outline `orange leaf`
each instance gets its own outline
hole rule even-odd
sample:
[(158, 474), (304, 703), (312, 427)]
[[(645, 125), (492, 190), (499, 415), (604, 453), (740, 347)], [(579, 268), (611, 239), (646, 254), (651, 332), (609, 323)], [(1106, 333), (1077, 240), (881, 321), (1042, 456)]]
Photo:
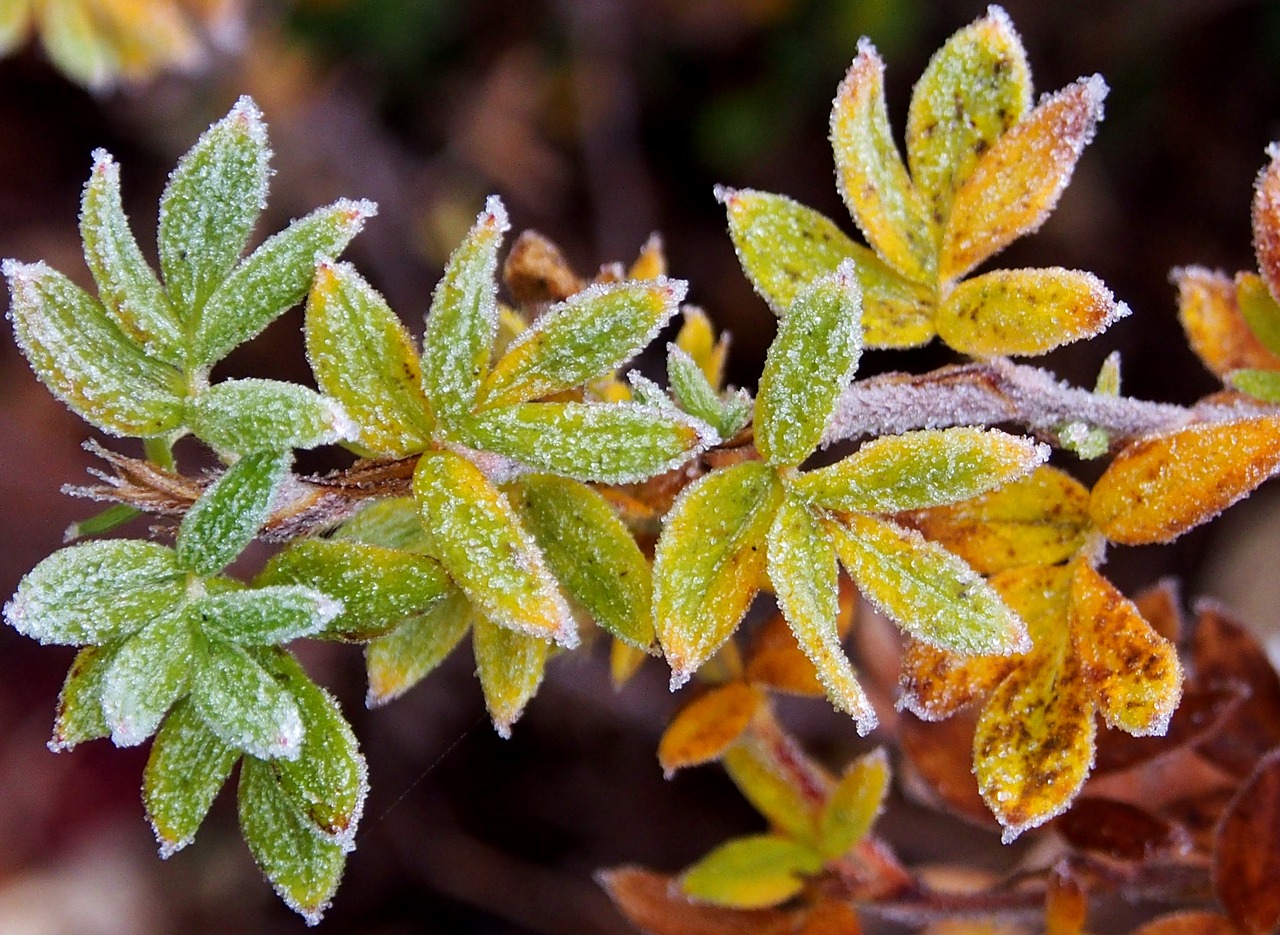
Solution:
[[(825, 691), (818, 678), (813, 664), (800, 648), (793, 631), (780, 611), (766, 620), (755, 632), (746, 667), (746, 676), (749, 681), (766, 686), (771, 690), (811, 697), (825, 697)], [(852, 625), (856, 611), (857, 592), (846, 577), (840, 580), (839, 609), (836, 625), (838, 635), (842, 640)]]
[(639, 929), (652, 935), (784, 935), (793, 931), (795, 914), (771, 909), (757, 910), (739, 910), (698, 904), (681, 895), (677, 878), (633, 867), (622, 867), (598, 873), (596, 878), (625, 917)]
[(1182, 672), (1174, 645), (1155, 633), (1139, 613), (1135, 605), (1085, 561), (1078, 561), (1072, 580), (1070, 622), (1073, 647), (1080, 660), (1081, 673), (1108, 726), (1118, 728), (1136, 736), (1163, 735), (1181, 696)]
[(1088, 902), (1085, 893), (1075, 881), (1062, 877), (1055, 877), (1051, 882), (1046, 896), (1045, 915), (1045, 935), (1076, 935), (1083, 931), (1088, 909)]
[(1162, 916), (1136, 930), (1132, 935), (1240, 935), (1239, 930), (1224, 916), (1216, 912), (1198, 911), (1181, 911)]
[(1267, 150), (1271, 161), (1261, 172), (1256, 182), (1252, 213), (1254, 245), (1261, 274), (1273, 296), (1280, 294), (1280, 151), (1274, 144)]
[(1199, 267), (1174, 269), (1172, 278), (1178, 289), (1179, 318), (1191, 348), (1209, 370), (1220, 378), (1237, 369), (1280, 369), (1280, 358), (1268, 351), (1252, 332), (1240, 311), (1237, 299), (1237, 284), (1228, 276)]
[(1134, 603), (1142, 617), (1156, 633), (1175, 644), (1179, 642), (1184, 628), (1180, 589), (1178, 579), (1173, 577), (1165, 577), (1135, 596)]
[(971, 823), (987, 828), (997, 828), (995, 820), (981, 797), (973, 771), (973, 739), (977, 714), (965, 712), (942, 722), (934, 723), (922, 722), (912, 718), (901, 718), (899, 740), (907, 761), (914, 770), (905, 777), (905, 784), (910, 790), (914, 778), (917, 793), (922, 781), (928, 798), (935, 799), (937, 805)]
[(1019, 663), (1016, 656), (963, 656), (940, 649), (918, 640), (909, 640), (902, 657), (901, 694), (898, 705), (924, 720), (933, 721), (945, 719), (991, 691)]
[(1215, 893), (1233, 921), (1251, 935), (1266, 935), (1280, 926), (1280, 749), (1268, 755), (1228, 807), (1216, 835), (1213, 872)]
[(745, 682), (730, 682), (703, 694), (680, 711), (663, 734), (658, 747), (658, 759), (668, 778), (678, 769), (701, 764), (718, 758), (747, 728), (764, 699), (759, 690)]
[(1083, 148), (1092, 138), (1108, 88), (1100, 75), (1080, 80), (1044, 99), (1027, 117), (1006, 133), (983, 155), (956, 194), (944, 234), (939, 276), (943, 281), (959, 277), (1018, 237), (1036, 230), (1046, 219), (1069, 180)]
[(832, 899), (824, 899), (809, 910), (802, 926), (795, 935), (861, 935), (860, 923), (856, 912), (848, 903)]
[(1280, 467), (1280, 417), (1270, 416), (1223, 423), (1191, 425), (1173, 433), (1139, 441), (1122, 450), (1093, 488), (1089, 512), (1094, 522), (1111, 541), (1132, 545), (1166, 542), (1203, 523), (1251, 492)]

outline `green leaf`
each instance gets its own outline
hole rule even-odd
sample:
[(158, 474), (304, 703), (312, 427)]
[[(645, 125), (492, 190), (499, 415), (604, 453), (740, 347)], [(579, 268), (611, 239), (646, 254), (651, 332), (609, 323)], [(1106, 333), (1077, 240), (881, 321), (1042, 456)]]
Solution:
[(206, 726), (190, 702), (183, 701), (174, 706), (156, 736), (143, 775), (143, 802), (160, 847), (161, 858), (167, 858), (190, 844), (214, 800), (240, 757), (240, 751), (223, 743)]
[(491, 622), (475, 613), (472, 628), (472, 641), (478, 676), (484, 695), (486, 706), (497, 733), (505, 739), (509, 739), (512, 726), (520, 717), (541, 683), (551, 646), (549, 641), (517, 632)]
[(1249, 395), (1265, 403), (1274, 404), (1280, 403), (1280, 371), (1253, 369), (1244, 369), (1231, 372), (1227, 378), (1227, 384), (1232, 388)]
[(341, 525), (333, 534), (333, 539), (358, 542), (417, 553), (425, 553), (429, 545), (418, 506), (410, 496), (376, 500), (367, 504), (353, 517)]
[(572, 646), (578, 639), (572, 616), (557, 587), (533, 538), (522, 526), (512, 506), (475, 465), (455, 453), (438, 451), (425, 453), (419, 460), (413, 483), (431, 556), (437, 559), (482, 615), (497, 625)]
[(435, 291), (425, 327), (421, 377), (423, 390), (436, 417), (449, 429), (473, 408), (488, 369), (497, 327), (496, 280), (497, 252), (502, 236), (510, 228), (506, 212), (499, 198), (493, 195), (462, 244), (455, 250)]
[(668, 514), (654, 555), (654, 618), (657, 635), (672, 670), (671, 683), (677, 689), (725, 642), (739, 623), (763, 582), (766, 560), (766, 535), (783, 495), (774, 471), (760, 462), (746, 462), (705, 475), (681, 494)]
[(253, 539), (270, 514), (272, 499), (288, 472), (292, 459), (290, 452), (261, 451), (243, 456), (208, 488), (188, 511), (180, 524), (176, 545), (179, 564), (202, 575), (215, 574), (236, 558)]
[(182, 572), (171, 549), (154, 543), (136, 540), (108, 540), (81, 544), (61, 549), (42, 561), (20, 581), (16, 594), (4, 607), (5, 621), (19, 632), (42, 643), (67, 645), (100, 644), (123, 638), (174, 607), (183, 600)]
[(863, 595), (909, 634), (929, 644), (966, 655), (999, 655), (1026, 651), (1031, 647), (1025, 626), (988, 583), (959, 558), (915, 532), (874, 517), (852, 515), (846, 524), (827, 522), (841, 560)]
[(890, 771), (884, 749), (880, 748), (861, 758), (849, 767), (828, 797), (819, 815), (817, 844), (819, 852), (825, 859), (835, 859), (845, 854), (868, 834), (882, 808), (889, 789)]
[(526, 528), (534, 535), (553, 574), (572, 598), (614, 637), (645, 651), (650, 650), (655, 640), (651, 603), (652, 579), (649, 565), (627, 527), (601, 494), (579, 482), (544, 474), (522, 477), (510, 496)]
[(172, 704), (187, 693), (195, 663), (195, 643), (191, 623), (186, 613), (176, 612), (159, 618), (125, 640), (116, 652), (103, 680), (102, 705), (104, 716), (111, 729), (112, 741), (119, 747), (136, 746), (154, 734)]
[(887, 514), (963, 501), (987, 492), (1026, 475), (1048, 458), (1048, 447), (1004, 432), (961, 427), (942, 430), (923, 430), (875, 439), (834, 465), (808, 472), (793, 482), (795, 492), (824, 508), (838, 511)]
[(80, 743), (109, 736), (110, 728), (103, 713), (101, 702), (104, 678), (113, 661), (118, 643), (105, 646), (89, 646), (80, 650), (70, 666), (58, 699), (53, 732), (47, 747), (54, 753), (72, 749)]
[(202, 307), (235, 264), (245, 246), (266, 199), (270, 153), (260, 111), (249, 97), (241, 97), (226, 116), (205, 132), (172, 173), (160, 201), (158, 236), (159, 259), (167, 290), (176, 312), (188, 322), (196, 321)]
[(931, 283), (937, 270), (936, 232), (929, 206), (915, 188), (897, 150), (889, 124), (884, 94), (884, 65), (870, 42), (864, 39), (859, 42), (858, 53), (836, 95), (830, 121), (830, 136), (835, 157), (837, 185), (848, 208), (870, 245), (885, 262), (913, 282)]
[(345, 439), (354, 434), (355, 427), (348, 415), (336, 401), (300, 385), (272, 380), (250, 379), (224, 381), (203, 391), (190, 402), (186, 411), (187, 424), (196, 436), (218, 450), (240, 454), (265, 450), (278, 451), (313, 448)]
[(370, 708), (380, 706), (402, 695), (437, 667), (454, 649), (469, 629), (472, 617), (470, 603), (460, 589), (452, 588), (425, 613), (409, 617), (386, 636), (375, 638), (366, 645), (365, 654), (369, 685), (366, 702)]
[(860, 735), (867, 735), (876, 725), (876, 713), (860, 684), (844, 650), (837, 630), (838, 602), (838, 567), (834, 543), (807, 505), (787, 496), (780, 504), (770, 530), (767, 543), (768, 573), (780, 607), (800, 647), (813, 663), (821, 683), (833, 705), (854, 718)]
[(282, 651), (268, 655), (264, 660), (268, 669), (285, 686), (298, 703), (305, 729), (300, 756), (295, 760), (272, 760), (270, 764), (277, 776), (282, 790), (300, 810), (321, 838), (337, 844), (346, 852), (354, 849), (356, 831), (368, 789), (366, 765), (353, 732), (334, 698), (316, 684), (290, 654)]
[(1280, 353), (1280, 305), (1271, 294), (1261, 276), (1249, 273), (1241, 273), (1236, 276), (1236, 301), (1240, 312), (1256, 338), (1272, 353)]
[(84, 520), (71, 523), (64, 532), (64, 542), (69, 542), (79, 538), (95, 537), (112, 531), (143, 514), (141, 510), (123, 503), (117, 503)]
[(460, 429), (465, 442), (473, 447), (506, 455), (537, 469), (581, 480), (615, 484), (637, 482), (678, 467), (702, 449), (719, 441), (712, 429), (674, 409), (660, 409), (632, 403), (525, 403), (487, 410), (470, 417)]
[(905, 347), (926, 343), (932, 336), (933, 301), (929, 290), (905, 278), (868, 249), (856, 243), (825, 216), (784, 196), (757, 191), (717, 188), (716, 196), (727, 208), (730, 232), (741, 266), (758, 293), (779, 317), (784, 316), (799, 293), (816, 279), (835, 272), (843, 262), (851, 261), (863, 291), (864, 344), (877, 347)]
[(989, 7), (987, 15), (951, 36), (932, 58), (914, 89), (907, 119), (907, 154), (912, 178), (939, 227), (945, 223), (955, 192), (972, 172), (980, 157), (1030, 109), (1032, 92), (1030, 72), (1022, 44), (1006, 14), (998, 7)]
[(574, 388), (614, 370), (650, 343), (664, 324), (672, 317), (688, 290), (685, 281), (661, 279), (648, 282), (626, 282), (591, 286), (552, 307), (516, 338), (488, 376), (480, 390), (479, 405), (486, 408), (525, 402)]
[(813, 806), (803, 792), (781, 775), (769, 758), (748, 735), (746, 739), (729, 748), (721, 759), (722, 766), (740, 792), (769, 822), (800, 842), (811, 844), (814, 839), (817, 817)]
[(177, 370), (147, 355), (109, 319), (102, 305), (61, 274), (41, 262), (28, 265), (7, 259), (1, 268), (8, 281), (11, 299), (9, 315), (14, 324), (15, 338), (37, 377), (54, 395), (85, 420), (110, 434), (130, 436), (154, 436), (173, 431), (181, 425), (183, 385)]
[(256, 862), (282, 900), (311, 926), (320, 922), (338, 886), (345, 863), (345, 853), (340, 845), (321, 839), (281, 787), (268, 763), (247, 758), (242, 765), (238, 793), (239, 815), (242, 832)]
[(243, 261), (210, 296), (200, 316), (194, 339), (194, 363), (208, 368), (239, 345), (253, 338), (287, 310), (302, 301), (310, 289), (317, 264), (323, 259), (336, 257), (362, 229), (366, 220), (377, 213), (373, 202), (342, 199), (327, 207), (316, 210), (268, 239)]
[(722, 399), (716, 392), (695, 360), (675, 343), (668, 345), (667, 369), (669, 382), (673, 395), (683, 410), (714, 428), (722, 440), (731, 438), (744, 428), (751, 418), (752, 402), (750, 395), (742, 389)]
[(298, 703), (291, 693), (246, 650), (227, 641), (210, 640), (207, 649), (207, 656), (194, 675), (191, 697), (202, 719), (223, 742), (261, 759), (281, 758), (294, 760), (300, 755), (304, 728)]
[(689, 898), (703, 902), (742, 909), (757, 909), (779, 905), (799, 893), (804, 887), (804, 877), (818, 873), (822, 868), (822, 860), (811, 848), (780, 835), (760, 834), (730, 840), (716, 848), (683, 873), (680, 878), (681, 888)]
[(833, 274), (819, 278), (798, 295), (782, 322), (767, 355), (756, 401), (755, 438), (757, 447), (768, 463), (775, 466), (798, 466), (817, 447), (839, 397), (855, 371), (861, 351), (861, 292), (851, 265), (843, 265)]
[(381, 296), (367, 284), (349, 264), (320, 264), (307, 302), (305, 328), (307, 354), (321, 390), (341, 403), (357, 428), (353, 440), (365, 454), (402, 457), (425, 450), (430, 437), (431, 417), (421, 383), (418, 353), (406, 329)]
[(284, 584), (269, 584), (248, 589), (209, 594), (192, 602), (191, 609), (200, 621), (204, 632), (213, 638), (227, 640), (244, 645), (276, 645), (322, 632), (344, 609), (343, 601), (312, 587)]
[(322, 636), (351, 640), (363, 640), (383, 635), (407, 617), (424, 612), (445, 595), (450, 586), (449, 578), (435, 560), (400, 550), (350, 541), (303, 539), (295, 541), (272, 558), (258, 579), (258, 585), (305, 585), (336, 600), (342, 609), (325, 625)]
[(138, 247), (121, 203), (119, 166), (104, 149), (94, 151), (94, 167), (82, 195), (80, 225), (86, 262), (93, 275), (105, 311), (116, 326), (148, 355), (178, 367), (183, 366), (186, 340), (181, 324), (171, 307), (163, 288)]

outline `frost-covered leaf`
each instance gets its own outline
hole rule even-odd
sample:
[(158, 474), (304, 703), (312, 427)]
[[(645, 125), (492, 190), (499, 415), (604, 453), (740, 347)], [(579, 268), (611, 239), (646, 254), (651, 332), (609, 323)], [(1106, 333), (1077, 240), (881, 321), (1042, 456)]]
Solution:
[(172, 173), (160, 201), (158, 237), (159, 259), (167, 291), (178, 315), (189, 322), (196, 321), (202, 307), (236, 263), (265, 204), (268, 182), (270, 153), (260, 111), (251, 99), (242, 96), (228, 114), (202, 135)]
[(1020, 121), (1031, 105), (1031, 76), (1022, 44), (1006, 14), (998, 7), (989, 7), (986, 15), (952, 35), (933, 56), (913, 91), (907, 122), (907, 156), (913, 181), (939, 226), (945, 223), (956, 190), (967, 180), (978, 160), (1013, 126)]
[(706, 475), (682, 493), (668, 514), (654, 558), (654, 621), (660, 643), (672, 670), (672, 687), (678, 687), (720, 647), (736, 627), (763, 582), (766, 560), (766, 535), (783, 493), (774, 471), (760, 462), (746, 462)]
[(1280, 922), (1280, 752), (1273, 751), (1259, 763), (1258, 768), (1230, 802), (1215, 833), (1213, 877), (1215, 894), (1239, 929), (1250, 935), (1264, 935), (1275, 931)]
[(85, 519), (70, 524), (64, 532), (63, 542), (71, 542), (77, 539), (96, 537), (113, 531), (141, 515), (141, 510), (123, 503), (116, 503)]
[(111, 730), (112, 742), (121, 747), (138, 745), (154, 733), (172, 704), (187, 693), (193, 671), (200, 662), (191, 621), (186, 613), (178, 612), (161, 617), (126, 639), (115, 653), (103, 679), (102, 704), (104, 716)]
[(1273, 145), (1266, 151), (1271, 161), (1260, 173), (1255, 184), (1255, 194), (1252, 206), (1253, 241), (1260, 272), (1272, 296), (1280, 296), (1280, 149)]
[[(819, 680), (813, 663), (800, 647), (794, 633), (780, 611), (767, 619), (755, 629), (746, 662), (745, 675), (750, 682), (767, 686), (771, 691), (788, 693), (809, 697), (825, 697), (825, 689)], [(840, 585), (838, 601), (839, 608), (836, 620), (836, 632), (841, 642), (852, 627), (858, 602), (856, 590), (846, 578)]]
[(1252, 491), (1280, 468), (1280, 417), (1262, 417), (1230, 422), (1192, 425), (1171, 433), (1132, 443), (1116, 457), (1092, 490), (1089, 515), (1109, 540), (1126, 544), (1164, 543), (1205, 522)]
[(1057, 203), (1085, 146), (1092, 138), (1097, 122), (1101, 119), (1107, 86), (1099, 75), (1081, 79), (1058, 92), (1044, 96), (1034, 109), (983, 153), (955, 195), (943, 234), (938, 273), (942, 280), (958, 278), (1020, 236), (1037, 230)]
[(100, 644), (122, 638), (175, 607), (184, 596), (180, 583), (183, 573), (172, 550), (155, 543), (136, 540), (107, 540), (76, 545), (59, 550), (46, 558), (20, 581), (16, 594), (4, 607), (5, 621), (23, 635), (48, 643), (71, 645)]
[(1229, 374), (1226, 382), (1232, 388), (1247, 394), (1264, 403), (1275, 404), (1280, 403), (1280, 371), (1272, 370), (1238, 370)]
[(269, 764), (279, 780), (281, 790), (288, 796), (322, 839), (338, 844), (345, 852), (353, 849), (358, 824), (368, 789), (366, 765), (353, 732), (333, 697), (313, 681), (290, 654), (279, 650), (264, 657), (266, 667), (297, 701), (305, 730), (298, 759), (274, 759)]
[(269, 515), (273, 497), (287, 474), (293, 457), (287, 450), (282, 452), (260, 451), (242, 457), (206, 489), (185, 515), (179, 527), (176, 546), (178, 561), (181, 566), (204, 575), (215, 574), (236, 558), (253, 539)]
[(711, 904), (741, 908), (761, 908), (779, 905), (799, 893), (804, 885), (804, 876), (818, 873), (822, 868), (822, 859), (812, 848), (780, 835), (763, 834), (733, 839), (719, 846), (685, 871), (680, 878), (681, 889), (691, 898)]
[(208, 641), (207, 658), (194, 674), (191, 696), (196, 709), (206, 724), (225, 743), (261, 759), (279, 758), (296, 759), (300, 754), (304, 733), (304, 727), (298, 703), (288, 689), (260, 664), (258, 658), (239, 646), (223, 641)]
[(282, 900), (310, 925), (318, 924), (337, 889), (345, 863), (345, 853), (340, 845), (324, 840), (313, 832), (312, 827), (282, 788), (268, 763), (248, 758), (242, 764), (238, 792), (239, 817), (242, 832), (256, 862)]
[(838, 566), (835, 546), (830, 535), (807, 505), (788, 495), (778, 507), (767, 537), (768, 574), (780, 607), (800, 647), (813, 664), (829, 699), (834, 706), (854, 718), (859, 734), (868, 734), (876, 726), (876, 714), (843, 649), (837, 627), (839, 608)]
[(353, 541), (416, 553), (425, 553), (428, 547), (428, 541), (423, 527), (421, 513), (412, 497), (391, 497), (376, 500), (367, 504), (352, 518), (341, 525), (333, 534), (332, 539)]
[(509, 228), (506, 210), (495, 195), (489, 199), (463, 243), (455, 250), (435, 291), (426, 324), (421, 369), (421, 386), (436, 417), (450, 427), (473, 408), (488, 367), (497, 328), (497, 313), (495, 272), (497, 252), (502, 236)]
[(149, 356), (108, 317), (102, 305), (61, 274), (42, 263), (26, 264), (6, 259), (2, 268), (11, 292), (9, 316), (13, 322), (16, 340), (38, 378), (57, 398), (90, 423), (112, 434), (130, 436), (158, 436), (180, 427), (182, 417), (181, 382), (177, 370)]
[(86, 262), (93, 275), (104, 310), (121, 332), (151, 356), (175, 366), (182, 366), (186, 338), (155, 273), (141, 253), (123, 210), (121, 200), (119, 167), (110, 154), (101, 149), (94, 152), (94, 168), (84, 190), (81, 203), (80, 228)]
[(341, 404), (356, 427), (354, 441), (366, 453), (400, 458), (426, 449), (430, 435), (431, 417), (421, 383), (418, 353), (408, 332), (384, 300), (349, 264), (320, 264), (306, 306), (305, 333), (308, 358), (320, 389)]
[(589, 613), (610, 635), (642, 650), (650, 650), (655, 641), (651, 600), (652, 577), (648, 562), (627, 527), (600, 493), (578, 482), (545, 474), (524, 476), (509, 495), (525, 527), (533, 534), (551, 571), (568, 594)]
[(513, 507), (476, 466), (457, 454), (436, 451), (423, 454), (414, 473), (414, 495), (420, 508), (429, 551), (485, 618), (496, 625), (573, 646), (578, 638), (572, 617), (532, 536), (523, 528)]
[(984, 575), (1023, 565), (1053, 565), (1064, 561), (1083, 548), (1090, 528), (1088, 490), (1062, 470), (1043, 465), (1024, 478), (1013, 481), (990, 493), (947, 506), (921, 511), (912, 517), (913, 524), (932, 540), (943, 545)]
[(1235, 278), (1237, 304), (1241, 315), (1252, 333), (1271, 354), (1280, 354), (1280, 305), (1271, 293), (1262, 278), (1252, 273), (1238, 273)]
[(450, 585), (448, 577), (434, 560), (405, 551), (351, 541), (312, 539), (296, 540), (272, 558), (257, 580), (258, 585), (304, 585), (328, 597), (340, 607), (317, 634), (349, 640), (362, 640), (385, 634), (407, 617), (424, 612), (445, 595)]
[(540, 686), (551, 647), (550, 641), (494, 624), (477, 613), (472, 620), (472, 641), (478, 676), (490, 717), (498, 734), (505, 739), (510, 737), (512, 727)]
[(884, 65), (870, 42), (864, 39), (859, 42), (858, 53), (837, 92), (830, 121), (830, 135), (835, 157), (838, 188), (856, 223), (880, 258), (907, 278), (917, 282), (931, 282), (937, 267), (934, 225), (929, 206), (914, 187), (895, 145), (884, 100)]
[(668, 379), (673, 396), (684, 411), (711, 426), (722, 439), (730, 439), (743, 429), (750, 420), (752, 411), (752, 400), (744, 389), (721, 397), (693, 357), (674, 343), (668, 347), (667, 365)]
[(999, 270), (964, 281), (951, 291), (938, 310), (936, 321), (939, 336), (954, 349), (975, 356), (1043, 354), (1059, 346), (1096, 335), (1131, 312), (1126, 304), (1116, 301), (1108, 288), (1095, 276), (1087, 272), (1052, 268), (1044, 269)]
[(471, 620), (470, 602), (459, 589), (450, 587), (444, 596), (424, 613), (407, 618), (387, 635), (373, 639), (366, 645), (365, 656), (369, 683), (366, 702), (369, 707), (381, 706), (403, 694), (438, 666), (454, 649), (469, 629)]
[(265, 450), (308, 449), (345, 439), (354, 434), (354, 426), (349, 416), (336, 401), (300, 385), (272, 380), (251, 378), (225, 381), (204, 390), (191, 401), (186, 410), (186, 422), (194, 434), (217, 450), (242, 454)]
[(189, 701), (184, 701), (174, 706), (155, 738), (143, 776), (143, 802), (160, 847), (160, 855), (165, 859), (190, 844), (213, 802), (241, 755), (239, 750), (225, 744), (206, 726)]
[(1174, 645), (1153, 631), (1133, 603), (1085, 561), (1077, 561), (1071, 585), (1070, 626), (1073, 652), (1080, 658), (1080, 673), (1108, 726), (1121, 729), (1136, 736), (1163, 735), (1182, 695), (1182, 670)]
[(864, 296), (862, 321), (865, 344), (878, 347), (903, 347), (926, 343), (933, 334), (933, 303), (929, 290), (905, 278), (865, 247), (853, 241), (825, 216), (786, 197), (758, 191), (719, 188), (716, 193), (727, 209), (730, 233), (743, 269), (755, 288), (779, 317), (784, 316), (798, 294), (814, 280), (834, 272), (846, 261), (851, 261)]
[(748, 738), (726, 750), (721, 759), (722, 766), (742, 795), (768, 820), (796, 840), (809, 844), (815, 840), (817, 811), (803, 790), (799, 789), (778, 771), (774, 763), (758, 749), (758, 742)]
[[(1200, 267), (1174, 269), (1171, 277), (1178, 290), (1179, 319), (1192, 349), (1210, 371), (1221, 377), (1236, 369), (1280, 369), (1280, 357), (1269, 351), (1252, 332), (1242, 314), (1237, 299), (1238, 285), (1229, 276)], [(1254, 274), (1240, 274), (1238, 281)]]
[(860, 321), (862, 298), (851, 264), (842, 264), (834, 274), (824, 275), (800, 292), (790, 307), (768, 351), (758, 390), (755, 414), (755, 443), (766, 461), (775, 466), (797, 466), (817, 447), (838, 399), (855, 372), (861, 352)]
[(667, 279), (651, 282), (627, 282), (591, 286), (548, 310), (528, 329), (519, 335), (491, 370), (480, 389), (479, 406), (487, 408), (534, 400), (576, 387), (617, 368), (651, 342), (661, 328), (676, 311), (688, 288), (684, 281)]
[(719, 441), (713, 429), (671, 407), (661, 409), (634, 403), (547, 402), (518, 404), (486, 410), (468, 418), (458, 429), (464, 441), (475, 448), (505, 455), (537, 469), (580, 480), (616, 484), (641, 481), (679, 466), (704, 448)]
[(193, 361), (198, 366), (211, 366), (240, 344), (254, 337), (287, 310), (301, 302), (310, 289), (317, 264), (322, 260), (337, 256), (363, 227), (366, 220), (376, 214), (376, 205), (367, 201), (355, 202), (343, 199), (293, 222), (288, 228), (272, 236), (241, 262), (209, 298), (200, 314), (194, 338)]
[(841, 561), (864, 595), (910, 635), (939, 647), (967, 654), (998, 654), (1023, 651), (1029, 647), (1025, 626), (989, 584), (960, 559), (915, 532), (878, 518), (854, 514), (846, 524), (827, 522)]
[(890, 771), (887, 756), (881, 747), (852, 763), (829, 794), (818, 817), (817, 848), (823, 858), (832, 859), (840, 857), (867, 835), (880, 812), (889, 789)]
[(1018, 663), (1017, 657), (1004, 655), (967, 656), (940, 649), (921, 640), (909, 640), (902, 656), (901, 691), (898, 706), (926, 721), (936, 721), (948, 718), (974, 701), (987, 695)]
[(205, 595), (191, 603), (191, 610), (208, 636), (245, 645), (272, 645), (286, 643), (305, 636), (312, 636), (324, 630), (344, 608), (344, 602), (314, 588), (299, 585), (272, 584), (243, 590), (237, 590)]
[(1029, 439), (995, 431), (960, 427), (942, 430), (924, 430), (875, 439), (835, 465), (804, 473), (791, 484), (796, 493), (825, 509), (869, 513), (893, 513), (967, 500), (1024, 476), (1047, 458), (1048, 448)]
[(765, 700), (760, 690), (742, 681), (733, 681), (717, 687), (698, 697), (679, 712), (664, 731), (658, 746), (658, 760), (668, 778), (680, 769), (716, 760), (741, 736)]
[(52, 736), (48, 743), (49, 749), (54, 752), (69, 750), (83, 742), (109, 736), (110, 728), (103, 713), (101, 701), (104, 678), (111, 665), (118, 643), (107, 646), (86, 646), (78, 652), (68, 671), (58, 699)]

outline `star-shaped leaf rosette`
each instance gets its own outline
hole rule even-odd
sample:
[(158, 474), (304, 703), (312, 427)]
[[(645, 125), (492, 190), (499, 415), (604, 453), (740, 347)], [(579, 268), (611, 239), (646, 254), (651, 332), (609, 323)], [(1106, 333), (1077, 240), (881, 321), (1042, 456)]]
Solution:
[(1012, 241), (1039, 228), (1054, 207), (1101, 115), (1106, 86), (1099, 75), (1082, 79), (1032, 105), (1031, 78), (1022, 44), (1003, 10), (993, 5), (985, 16), (952, 36), (934, 57), (914, 89), (907, 121), (905, 165), (893, 140), (885, 105), (882, 61), (865, 38), (834, 102), (830, 127), (839, 191), (870, 249), (855, 242), (828, 218), (783, 196), (750, 190), (719, 190), (742, 266), (758, 292), (781, 317), (805, 285), (849, 261), (864, 292), (863, 338), (868, 347), (909, 347), (927, 343), (935, 334), (955, 350), (973, 356), (1036, 355), (1100, 332), (1128, 311), (1092, 273), (1061, 268), (1001, 270), (963, 278)]
[(1048, 457), (1045, 446), (997, 431), (961, 428), (877, 438), (834, 465), (807, 471), (799, 469), (818, 446), (841, 393), (855, 372), (861, 349), (861, 292), (853, 262), (845, 262), (833, 273), (819, 277), (795, 297), (768, 352), (755, 406), (754, 441), (761, 457), (712, 471), (685, 490), (668, 514), (654, 557), (654, 619), (661, 647), (672, 668), (671, 686), (679, 687), (730, 637), (759, 589), (770, 586), (798, 642), (815, 666), (832, 704), (853, 716), (862, 734), (874, 728), (877, 718), (840, 644), (837, 631), (839, 562), (864, 594), (909, 633), (933, 645), (964, 654), (1003, 654), (1027, 649), (1026, 629), (993, 588), (956, 556), (887, 517), (903, 511), (966, 500), (1026, 474)]

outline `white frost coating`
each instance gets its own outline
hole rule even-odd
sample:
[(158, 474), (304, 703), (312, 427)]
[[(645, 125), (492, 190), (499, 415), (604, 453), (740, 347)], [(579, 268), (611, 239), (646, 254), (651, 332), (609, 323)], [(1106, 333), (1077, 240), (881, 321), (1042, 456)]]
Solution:
[(477, 223), (483, 223), (487, 215), (499, 233), (507, 233), (510, 229), (510, 223), (508, 214), (500, 197), (495, 194), (487, 197), (484, 211), (477, 218)]
[(325, 396), (321, 398), (325, 414), (324, 419), (333, 429), (333, 436), (324, 440), (321, 444), (330, 444), (341, 441), (357, 441), (360, 433), (360, 426), (347, 412), (341, 403), (332, 397)]

